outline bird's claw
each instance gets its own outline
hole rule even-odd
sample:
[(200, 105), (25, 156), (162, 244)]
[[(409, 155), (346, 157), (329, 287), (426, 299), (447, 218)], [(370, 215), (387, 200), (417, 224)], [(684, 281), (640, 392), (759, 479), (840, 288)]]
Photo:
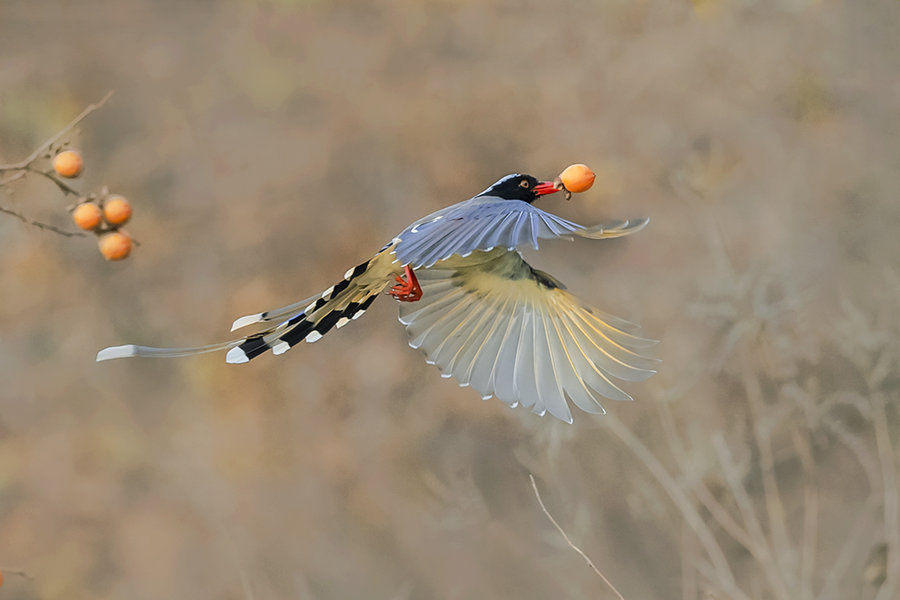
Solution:
[(387, 292), (398, 301), (409, 302), (414, 302), (420, 300), (422, 296), (422, 290), (416, 277), (412, 269), (408, 265), (404, 267), (406, 280), (401, 276), (394, 277), (397, 283)]

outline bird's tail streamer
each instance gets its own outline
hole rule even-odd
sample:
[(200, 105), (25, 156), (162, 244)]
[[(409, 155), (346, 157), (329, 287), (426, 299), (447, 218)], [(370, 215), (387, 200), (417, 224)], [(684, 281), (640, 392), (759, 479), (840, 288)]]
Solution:
[(360, 282), (372, 261), (368, 260), (347, 271), (343, 279), (320, 294), (281, 308), (241, 317), (234, 321), (231, 331), (258, 323), (276, 324), (242, 338), (221, 343), (202, 346), (178, 348), (162, 348), (134, 345), (125, 345), (106, 348), (98, 353), (96, 360), (101, 361), (130, 357), (181, 357), (227, 350), (226, 362), (237, 364), (247, 362), (271, 349), (274, 354), (282, 354), (301, 341), (311, 343), (318, 340), (334, 328), (341, 328), (350, 321), (359, 318), (372, 303), (388, 282)]

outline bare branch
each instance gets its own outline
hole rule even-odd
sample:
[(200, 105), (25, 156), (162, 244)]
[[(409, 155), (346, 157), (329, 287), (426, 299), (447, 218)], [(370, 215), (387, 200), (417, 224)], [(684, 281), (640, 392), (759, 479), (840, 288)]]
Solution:
[(82, 193), (70, 186), (51, 172), (39, 170), (34, 168), (29, 165), (23, 168), (23, 171), (37, 174), (46, 178), (52, 182), (64, 193), (80, 197)]
[[(698, 501), (704, 506), (719, 525), (751, 554), (758, 555), (763, 552), (744, 529), (709, 491), (701, 479), (691, 485), (690, 491), (693, 491)], [(667, 402), (657, 403), (664, 435), (669, 444), (670, 452), (675, 458), (683, 473), (688, 473), (691, 462), (678, 433), (672, 413)]]
[(821, 421), (823, 428), (834, 436), (837, 441), (844, 445), (853, 456), (866, 475), (870, 490), (874, 492), (880, 489), (881, 485), (878, 470), (878, 461), (865, 445), (860, 436), (854, 433), (839, 419), (827, 415), (822, 417)]
[(838, 597), (838, 589), (840, 582), (844, 581), (847, 571), (856, 559), (865, 552), (865, 544), (871, 542), (874, 528), (874, 515), (880, 503), (878, 496), (873, 493), (859, 509), (851, 512), (855, 513), (852, 521), (846, 528), (846, 534), (837, 557), (834, 562), (825, 569), (826, 574), (824, 584), (816, 597), (820, 600), (824, 600)]
[(620, 600), (624, 600), (624, 598), (608, 579), (603, 575), (588, 556), (572, 542), (566, 533), (550, 513), (546, 507), (541, 497), (533, 474), (529, 474), (529, 478), (534, 492), (538, 502), (543, 512), (561, 535), (569, 546), (574, 550), (585, 560), (588, 565), (606, 584), (615, 594)]
[[(50, 180), (65, 194), (81, 197), (81, 193), (51, 172), (34, 168), (33, 163), (69, 132), (88, 115), (102, 107), (115, 92), (111, 90), (98, 102), (87, 106), (84, 110), (62, 129), (35, 149), (29, 156), (19, 162), (4, 165), (0, 165), (0, 173), (7, 172), (13, 173), (0, 180), (0, 188), (24, 177), (28, 173), (34, 173)], [(0, 206), (0, 212), (8, 214), (19, 219), (24, 223), (68, 237), (85, 237), (84, 233), (67, 231), (52, 225), (31, 219), (16, 211), (7, 207)]]
[(753, 421), (752, 430), (759, 455), (759, 463), (766, 511), (768, 518), (771, 546), (776, 569), (780, 572), (785, 587), (782, 591), (786, 599), (794, 596), (786, 589), (793, 583), (792, 568), (795, 564), (794, 555), (787, 531), (786, 513), (775, 474), (775, 463), (769, 434), (764, 429), (762, 415), (764, 411), (763, 391), (748, 358), (745, 356), (741, 377)]
[(698, 500), (722, 528), (726, 532), (749, 552), (756, 557), (765, 555), (766, 551), (761, 548), (751, 537), (749, 533), (737, 522), (723, 505), (712, 495), (704, 484), (700, 481), (693, 490)]
[(750, 599), (738, 587), (725, 554), (710, 528), (703, 520), (694, 504), (666, 469), (643, 442), (623, 423), (610, 413), (603, 418), (607, 429), (619, 438), (626, 446), (644, 465), (648, 469), (682, 515), (696, 536), (714, 567), (721, 585), (728, 590), (734, 598)]
[(885, 405), (887, 400), (883, 393), (874, 392), (871, 399), (876, 443), (882, 475), (884, 526), (887, 548), (887, 568), (886, 579), (876, 595), (876, 600), (886, 600), (895, 596), (900, 581), (900, 489), (897, 478), (897, 467), (895, 463), (895, 453), (888, 425), (888, 418)]
[(27, 172), (24, 170), (18, 170), (8, 177), (6, 179), (0, 180), (0, 187), (3, 187), (25, 176)]
[(110, 90), (99, 102), (87, 106), (84, 110), (62, 129), (35, 149), (28, 157), (17, 163), (4, 165), (0, 165), (0, 171), (11, 171), (24, 169), (38, 158), (52, 145), (58, 141), (74, 128), (81, 121), (90, 114), (103, 106), (109, 99), (114, 94), (114, 90)]
[(779, 598), (791, 598), (780, 572), (774, 564), (776, 560), (764, 532), (749, 495), (738, 475), (739, 470), (735, 465), (730, 451), (721, 432), (715, 432), (712, 437), (713, 444), (727, 484), (745, 525), (744, 529), (754, 541), (753, 547), (749, 549), (761, 567), (772, 592)]
[(811, 600), (813, 596), (813, 590), (815, 570), (815, 560), (818, 535), (818, 526), (819, 504), (818, 488), (815, 482), (815, 465), (812, 453), (812, 446), (809, 436), (809, 432), (806, 428), (802, 432), (797, 428), (792, 426), (792, 435), (796, 452), (800, 459), (803, 469), (803, 503), (804, 507), (803, 518), (803, 527), (800, 568), (799, 573), (800, 595), (803, 600)]
[(87, 235), (82, 232), (74, 232), (61, 229), (53, 225), (30, 219), (18, 212), (3, 206), (0, 206), (0, 212), (8, 214), (19, 219), (24, 223), (34, 226), (38, 228), (56, 233), (68, 237), (84, 237)]

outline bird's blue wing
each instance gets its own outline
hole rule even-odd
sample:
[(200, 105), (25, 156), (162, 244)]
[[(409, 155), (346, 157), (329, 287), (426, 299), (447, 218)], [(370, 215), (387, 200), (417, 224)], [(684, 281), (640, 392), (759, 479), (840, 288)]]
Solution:
[(476, 250), (488, 250), (498, 247), (511, 249), (528, 244), (538, 249), (538, 239), (563, 238), (569, 239), (588, 229), (580, 225), (539, 209), (523, 201), (505, 199), (489, 196), (479, 196), (436, 212), (418, 221), (399, 234), (394, 252), (401, 263), (419, 267), (428, 267), (455, 254), (465, 256)]

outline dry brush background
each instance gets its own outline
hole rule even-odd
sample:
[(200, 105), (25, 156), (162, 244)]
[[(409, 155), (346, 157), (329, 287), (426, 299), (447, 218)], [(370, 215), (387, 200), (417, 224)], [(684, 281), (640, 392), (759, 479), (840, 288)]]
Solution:
[[(549, 510), (627, 598), (896, 598), (900, 591), (898, 491), (900, 328), (900, 3), (872, 0), (411, 2), (313, 1), (5, 1), (0, 4), (0, 163), (19, 160), (87, 105), (115, 88), (113, 100), (83, 123), (75, 140), (88, 161), (83, 186), (105, 185), (131, 198), (137, 214), (129, 230), (144, 244), (124, 263), (105, 264), (90, 239), (68, 239), (0, 217), (0, 565), (26, 568), (33, 581), (8, 575), (0, 596), (14, 598), (606, 598), (614, 595), (563, 541), (540, 511), (527, 476), (534, 472)], [(417, 217), (479, 191), (505, 173), (522, 170), (548, 179), (572, 161), (589, 163), (600, 175), (594, 189), (567, 202), (551, 197), (542, 206), (580, 222), (649, 215), (651, 226), (627, 241), (549, 243), (532, 260), (595, 306), (641, 323), (647, 336), (659, 338), (660, 374), (629, 389), (635, 403), (607, 403), (606, 417), (578, 414), (572, 426), (486, 401), (446, 380), (408, 347), (392, 301), (380, 299), (365, 318), (311, 346), (235, 368), (216, 355), (181, 360), (93, 363), (97, 348), (120, 343), (193, 344), (224, 339), (233, 317), (293, 302), (326, 287)], [(27, 181), (2, 202), (40, 220), (66, 226), (65, 200), (45, 181)]]

